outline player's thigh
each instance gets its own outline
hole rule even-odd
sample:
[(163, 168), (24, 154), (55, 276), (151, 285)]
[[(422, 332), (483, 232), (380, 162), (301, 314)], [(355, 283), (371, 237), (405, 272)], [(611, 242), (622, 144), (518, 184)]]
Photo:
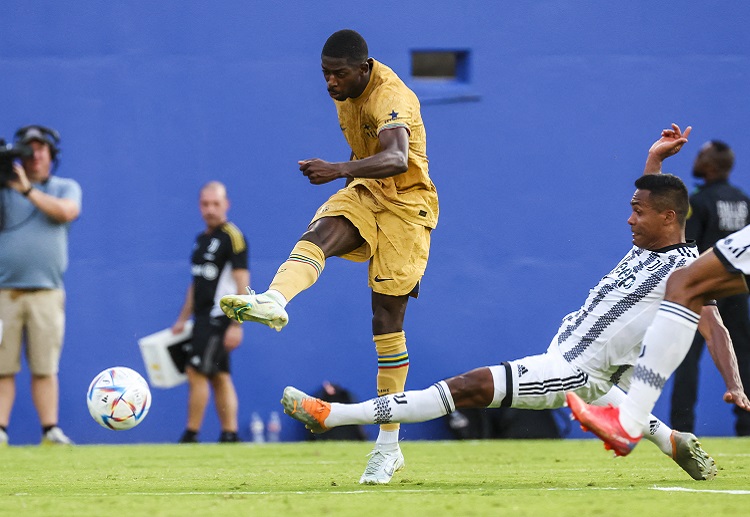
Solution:
[(505, 375), (507, 386), (511, 391), (505, 394), (505, 400), (497, 401), (501, 407), (510, 407), (522, 409), (545, 409), (562, 407), (565, 403), (565, 394), (569, 391), (574, 391), (586, 400), (592, 400), (601, 396), (608, 391), (609, 386), (602, 386), (584, 372), (569, 363), (558, 353), (549, 351), (543, 354), (530, 356), (517, 360), (506, 362), (501, 365), (505, 370)]
[(353, 261), (362, 262), (369, 259), (375, 247), (377, 240), (377, 227), (375, 213), (377, 202), (367, 190), (362, 188), (344, 188), (335, 193), (318, 209), (302, 239), (312, 241), (321, 248), (326, 256), (338, 256)]
[(24, 303), (27, 314), (26, 352), (30, 371), (36, 375), (52, 375), (58, 373), (59, 361), (63, 344), (63, 339), (65, 327), (65, 292), (60, 289), (33, 291), (24, 297)]
[(702, 305), (705, 300), (747, 292), (747, 285), (743, 273), (725, 259), (723, 255), (715, 253), (713, 249), (703, 254), (687, 267), (673, 272), (668, 279), (665, 300), (676, 302), (691, 308)]
[(377, 215), (378, 221), (378, 230), (377, 245), (369, 265), (369, 285), (373, 292), (393, 296), (411, 295), (416, 297), (416, 288), (425, 272), (429, 256), (431, 236), (431, 230), (423, 226), (408, 222), (389, 212), (383, 212)]
[(21, 367), (21, 352), (23, 340), (24, 314), (19, 298), (24, 295), (20, 291), (8, 289), (0, 289), (0, 322), (2, 322), (2, 329), (0, 335), (0, 376), (18, 373)]

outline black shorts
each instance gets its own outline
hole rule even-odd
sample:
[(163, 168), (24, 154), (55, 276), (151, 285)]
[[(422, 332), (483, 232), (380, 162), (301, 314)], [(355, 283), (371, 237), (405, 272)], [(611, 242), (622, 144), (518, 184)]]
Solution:
[(224, 335), (231, 322), (229, 318), (223, 316), (214, 318), (206, 316), (195, 316), (194, 321), (192, 340), (185, 344), (183, 349), (186, 357), (186, 365), (209, 377), (220, 372), (230, 373), (230, 367), (229, 354), (224, 346)]

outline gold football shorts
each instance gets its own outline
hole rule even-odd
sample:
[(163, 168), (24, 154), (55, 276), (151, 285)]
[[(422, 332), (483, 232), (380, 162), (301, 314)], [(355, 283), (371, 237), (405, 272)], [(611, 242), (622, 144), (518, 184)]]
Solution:
[(369, 190), (361, 186), (341, 189), (331, 196), (317, 211), (310, 224), (324, 217), (343, 216), (357, 228), (365, 243), (355, 250), (341, 257), (349, 260), (359, 262), (369, 261), (369, 286), (376, 293), (394, 296), (410, 295), (417, 297), (419, 282), (423, 275), (428, 261), (431, 229), (404, 220), (385, 208)]

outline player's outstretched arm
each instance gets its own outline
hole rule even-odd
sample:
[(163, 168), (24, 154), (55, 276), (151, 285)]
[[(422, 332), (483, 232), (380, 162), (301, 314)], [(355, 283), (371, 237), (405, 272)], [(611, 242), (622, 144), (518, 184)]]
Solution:
[(667, 158), (679, 152), (683, 145), (688, 141), (688, 137), (693, 127), (689, 126), (683, 132), (678, 125), (673, 123), (669, 129), (664, 129), (661, 134), (660, 138), (650, 147), (643, 174), (657, 174), (661, 173), (661, 166), (663, 161)]
[(746, 411), (750, 411), (750, 401), (745, 393), (739, 373), (737, 361), (731, 338), (715, 305), (705, 305), (702, 310), (698, 329), (705, 339), (712, 358), (727, 386), (727, 390), (723, 397), (724, 401), (735, 404)]

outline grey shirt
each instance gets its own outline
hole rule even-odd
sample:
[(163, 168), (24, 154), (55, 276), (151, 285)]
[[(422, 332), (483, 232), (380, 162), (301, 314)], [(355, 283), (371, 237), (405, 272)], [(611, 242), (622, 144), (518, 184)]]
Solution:
[[(0, 288), (63, 288), (63, 276), (68, 264), (68, 234), (70, 223), (59, 223), (51, 219), (33, 205), (30, 201), (14, 190), (6, 188), (0, 191), (2, 198), (0, 205), (3, 211), (4, 224), (0, 232)], [(34, 184), (34, 188), (58, 198), (71, 199), (81, 206), (82, 192), (80, 186), (75, 180), (52, 176), (43, 184)]]

